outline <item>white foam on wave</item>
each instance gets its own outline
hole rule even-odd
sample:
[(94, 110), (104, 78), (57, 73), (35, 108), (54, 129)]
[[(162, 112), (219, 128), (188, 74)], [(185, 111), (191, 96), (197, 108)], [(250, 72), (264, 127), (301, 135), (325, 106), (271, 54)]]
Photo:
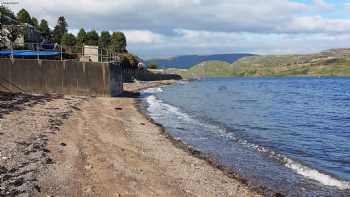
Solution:
[(178, 108), (169, 104), (164, 103), (164, 102), (153, 95), (146, 97), (146, 100), (148, 104), (149, 105), (147, 109), (151, 114), (156, 115), (161, 115), (164, 113), (172, 113), (181, 118), (182, 119), (189, 121), (193, 121), (193, 120), (188, 114), (181, 112), (182, 111)]
[[(203, 122), (193, 117), (187, 113), (182, 111), (181, 109), (170, 104), (165, 103), (154, 95), (151, 95), (146, 98), (147, 104), (148, 102), (148, 106), (147, 110), (151, 113), (151, 116), (162, 116), (166, 113), (170, 114), (175, 115), (176, 118), (181, 120), (181, 122), (186, 123), (190, 123), (194, 125), (195, 126), (208, 128), (206, 129), (209, 131), (217, 132), (215, 133), (224, 137), (228, 137), (227, 132), (223, 129), (215, 125)], [(229, 136), (233, 139), (237, 139), (235, 137), (231, 136)]]
[(350, 183), (345, 181), (342, 181), (332, 177), (332, 176), (324, 174), (314, 169), (312, 169), (299, 163), (287, 158), (285, 158), (285, 166), (293, 170), (299, 174), (310, 179), (315, 180), (319, 182), (324, 185), (336, 187), (342, 190), (346, 190), (350, 189)]
[(156, 87), (158, 88), (149, 88), (142, 91), (142, 93), (156, 93), (163, 92), (163, 89), (160, 87)]
[(350, 189), (350, 183), (346, 181), (339, 180), (329, 175), (321, 173), (315, 169), (313, 169), (286, 157), (286, 156), (277, 153), (273, 151), (259, 145), (253, 144), (245, 140), (241, 140), (238, 142), (250, 148), (252, 148), (259, 152), (268, 154), (269, 157), (276, 159), (283, 163), (287, 168), (291, 169), (298, 174), (303, 176), (307, 178), (318, 182), (324, 185), (329, 186), (336, 187), (341, 190), (346, 190)]

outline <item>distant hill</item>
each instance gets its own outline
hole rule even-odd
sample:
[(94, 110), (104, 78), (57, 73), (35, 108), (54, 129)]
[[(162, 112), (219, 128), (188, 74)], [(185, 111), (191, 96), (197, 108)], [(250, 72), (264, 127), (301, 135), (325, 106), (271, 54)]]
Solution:
[(215, 55), (191, 55), (179, 56), (167, 59), (152, 59), (145, 62), (148, 64), (155, 64), (161, 67), (162, 68), (173, 68), (186, 69), (191, 67), (202, 62), (209, 61), (221, 61), (226, 62), (231, 64), (232, 63), (244, 57), (248, 56), (252, 56), (252, 54), (217, 54)]
[[(186, 78), (209, 77), (243, 76), (319, 76), (350, 76), (350, 49), (332, 49), (319, 53), (303, 55), (279, 55), (257, 56), (253, 56), (245, 57), (231, 64), (225, 62), (213, 61), (202, 62), (187, 70), (178, 70), (178, 74), (180, 74)], [(172, 72), (176, 72), (173, 69)]]

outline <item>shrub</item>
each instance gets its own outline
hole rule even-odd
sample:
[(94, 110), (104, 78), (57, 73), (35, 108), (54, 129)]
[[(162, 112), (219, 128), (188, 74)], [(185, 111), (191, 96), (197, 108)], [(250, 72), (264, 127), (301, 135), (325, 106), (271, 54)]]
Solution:
[(137, 57), (135, 55), (128, 53), (122, 53), (117, 55), (121, 58), (121, 63), (125, 65), (130, 66), (136, 67), (137, 66), (139, 62)]
[(152, 69), (158, 69), (158, 65), (154, 64), (151, 64), (147, 66), (149, 67), (147, 68)]

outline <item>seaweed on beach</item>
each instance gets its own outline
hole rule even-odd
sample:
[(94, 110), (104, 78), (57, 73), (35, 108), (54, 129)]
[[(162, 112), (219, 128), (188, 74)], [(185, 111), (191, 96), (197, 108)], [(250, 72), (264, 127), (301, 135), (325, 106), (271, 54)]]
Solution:
[[(66, 98), (62, 95), (32, 95), (20, 93), (14, 93), (0, 92), (0, 120), (3, 125), (0, 131), (0, 163), (0, 197), (5, 196), (32, 196), (36, 193), (41, 193), (41, 188), (38, 181), (38, 176), (46, 170), (51, 165), (56, 162), (50, 156), (50, 152), (48, 149), (49, 134), (55, 134), (59, 131), (65, 120), (69, 118), (73, 111), (73, 106), (77, 109), (77, 105), (81, 102), (81, 98)], [(12, 115), (20, 117), (20, 119), (12, 119), (5, 115), (14, 112), (20, 113)], [(1, 136), (7, 136), (2, 139)]]
[(14, 165), (0, 166), (0, 196), (25, 196), (30, 194), (35, 190), (39, 192), (40, 188), (37, 184), (36, 174), (40, 172), (45, 165), (53, 163), (51, 159), (48, 155), (49, 151), (46, 149), (47, 143), (47, 136), (44, 135), (34, 136), (29, 139), (25, 141), (20, 141), (16, 142), (16, 149), (12, 151), (17, 156), (11, 159), (15, 159)]
[(0, 92), (0, 118), (3, 118), (3, 116), (10, 113), (14, 111), (18, 111), (22, 110), (26, 107), (32, 107), (37, 104), (42, 104), (51, 100), (55, 97), (51, 95), (33, 95), (21, 93)]

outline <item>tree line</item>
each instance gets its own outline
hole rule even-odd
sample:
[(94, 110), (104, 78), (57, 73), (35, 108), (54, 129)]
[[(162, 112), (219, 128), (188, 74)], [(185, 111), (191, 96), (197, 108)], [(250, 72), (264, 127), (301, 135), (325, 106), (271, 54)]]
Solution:
[[(4, 6), (0, 6), (0, 24), (8, 25), (19, 24), (28, 24), (34, 26), (41, 34), (44, 40), (44, 42), (61, 44), (63, 46), (74, 48), (73, 52), (80, 52), (83, 45), (91, 45), (98, 46), (104, 49), (108, 49), (112, 53), (123, 54), (130, 60), (127, 49), (127, 43), (126, 38), (123, 32), (113, 32), (112, 34), (108, 31), (103, 31), (99, 34), (96, 30), (94, 30), (87, 32), (82, 27), (76, 37), (74, 34), (68, 32), (68, 24), (64, 16), (59, 17), (56, 24), (53, 29), (50, 28), (47, 20), (43, 19), (39, 22), (39, 21), (36, 17), (32, 17), (27, 10), (21, 9), (16, 15), (10, 10)], [(133, 57), (132, 62), (136, 61), (137, 57)]]

